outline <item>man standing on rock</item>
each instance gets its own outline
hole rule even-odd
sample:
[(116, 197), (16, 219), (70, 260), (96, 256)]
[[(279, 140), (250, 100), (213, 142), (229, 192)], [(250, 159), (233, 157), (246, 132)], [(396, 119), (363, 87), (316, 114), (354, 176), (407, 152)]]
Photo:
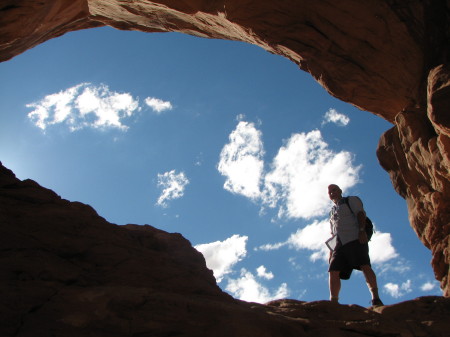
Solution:
[(328, 194), (330, 198), (335, 204), (330, 213), (331, 234), (336, 238), (334, 248), (330, 254), (329, 277), (330, 301), (338, 303), (341, 284), (340, 279), (349, 279), (352, 269), (357, 269), (362, 271), (364, 275), (369, 289), (372, 295), (372, 306), (381, 306), (383, 304), (379, 297), (376, 276), (371, 266), (369, 254), (368, 239), (365, 229), (366, 217), (361, 200), (357, 197), (350, 196), (346, 201), (342, 196), (342, 190), (335, 184), (328, 185)]

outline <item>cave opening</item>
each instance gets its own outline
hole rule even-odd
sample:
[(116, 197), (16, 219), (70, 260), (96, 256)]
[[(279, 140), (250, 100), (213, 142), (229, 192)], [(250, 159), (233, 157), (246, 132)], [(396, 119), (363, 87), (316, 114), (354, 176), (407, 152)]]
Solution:
[[(2, 115), (0, 160), (21, 179), (31, 178), (67, 199), (89, 204), (110, 222), (120, 225), (129, 223), (148, 224), (169, 232), (180, 232), (205, 254), (211, 254), (210, 264), (221, 287), (237, 298), (262, 302), (278, 297), (289, 297), (308, 301), (328, 298), (324, 252), (317, 235), (325, 230), (328, 205), (326, 190), (317, 190), (331, 182), (339, 182), (348, 193), (361, 195), (377, 229), (377, 235), (372, 244), (387, 303), (440, 292), (429, 265), (430, 253), (419, 241), (409, 226), (405, 202), (393, 190), (387, 175), (378, 164), (375, 154), (379, 136), (391, 126), (388, 122), (332, 97), (308, 75), (287, 59), (268, 53), (258, 47), (238, 42), (202, 39), (176, 33), (152, 34), (119, 31), (105, 27), (70, 33), (42, 44), (0, 65), (4, 79), (0, 88), (4, 98), (0, 104)], [(366, 290), (357, 279), (358, 284), (346, 288), (341, 296), (351, 303), (366, 305)]]

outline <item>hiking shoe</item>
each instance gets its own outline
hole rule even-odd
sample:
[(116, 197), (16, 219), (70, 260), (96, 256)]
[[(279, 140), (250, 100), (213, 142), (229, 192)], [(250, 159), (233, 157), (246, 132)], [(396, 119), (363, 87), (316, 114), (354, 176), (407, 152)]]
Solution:
[(335, 304), (339, 304), (338, 298), (332, 298), (331, 297), (330, 302)]
[(377, 299), (373, 299), (372, 302), (371, 300), (372, 306), (376, 307), (380, 306), (384, 306), (383, 302), (378, 298)]

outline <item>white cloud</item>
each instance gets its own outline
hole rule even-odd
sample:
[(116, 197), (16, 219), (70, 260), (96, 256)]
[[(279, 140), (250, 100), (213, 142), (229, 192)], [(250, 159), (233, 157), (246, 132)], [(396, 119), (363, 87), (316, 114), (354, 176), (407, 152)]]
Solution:
[(327, 219), (322, 221), (315, 221), (312, 223), (292, 234), (291, 235), (286, 242), (290, 247), (296, 249), (296, 250), (305, 249), (313, 251), (309, 259), (314, 262), (320, 260), (328, 261), (329, 250), (325, 244), (325, 242), (328, 238), (330, 231), (330, 225)]
[(325, 114), (322, 123), (322, 125), (328, 123), (333, 123), (340, 126), (344, 126), (348, 125), (350, 121), (349, 117), (343, 114), (332, 108), (330, 108)]
[(158, 199), (156, 204), (163, 207), (167, 207), (167, 201), (179, 198), (183, 196), (186, 185), (189, 184), (189, 181), (183, 172), (178, 173), (174, 170), (160, 174), (158, 174), (158, 186), (163, 188), (163, 191)]
[(223, 241), (218, 241), (210, 243), (196, 245), (195, 248), (202, 253), (206, 261), (207, 267), (213, 270), (217, 282), (221, 282), (224, 276), (232, 271), (232, 267), (246, 256), (247, 251), (246, 248), (246, 243), (249, 237), (245, 236), (233, 235), (233, 236)]
[(267, 272), (266, 267), (262, 265), (256, 269), (258, 277), (265, 278), (265, 279), (270, 280), (274, 278), (274, 274), (271, 272)]
[(392, 243), (392, 238), (390, 233), (384, 233), (377, 231), (373, 235), (371, 240), (369, 243), (371, 262), (376, 264), (380, 264), (392, 259), (399, 257)]
[(229, 138), (230, 142), (224, 146), (221, 152), (218, 167), (219, 172), (226, 177), (224, 188), (233, 193), (241, 194), (249, 198), (254, 199), (260, 197), (260, 186), (261, 176), (263, 172), (263, 160), (261, 159), (264, 153), (261, 137), (261, 132), (255, 128), (254, 124), (242, 121), (240, 121), (234, 131), (230, 134)]
[(160, 99), (152, 97), (148, 97), (145, 99), (145, 103), (154, 111), (159, 114), (167, 110), (171, 110), (173, 108), (172, 105), (170, 101), (164, 101)]
[[(329, 254), (329, 250), (325, 244), (325, 242), (331, 235), (329, 220), (325, 219), (321, 221), (317, 220), (292, 234), (290, 236), (286, 241), (273, 244), (266, 244), (258, 247), (258, 250), (264, 250), (266, 251), (279, 249), (284, 246), (288, 246), (289, 248), (299, 250), (304, 249), (312, 251), (309, 259), (313, 262), (320, 260), (328, 262)], [(392, 244), (391, 233), (384, 233), (376, 231), (372, 237), (371, 241), (369, 242), (371, 262), (375, 264), (381, 264), (398, 257), (398, 255)]]
[(392, 283), (388, 283), (384, 285), (384, 291), (393, 297), (396, 298), (402, 297), (408, 293), (412, 292), (411, 284), (411, 280), (407, 280), (407, 281), (403, 283), (400, 285)]
[(270, 244), (266, 244), (262, 245), (259, 247), (255, 248), (255, 251), (260, 250), (266, 251), (277, 250), (286, 245), (288, 243), (286, 242), (279, 242), (281, 243)]
[(260, 284), (255, 278), (253, 274), (245, 269), (242, 269), (240, 277), (237, 279), (230, 279), (227, 285), (226, 290), (230, 292), (233, 296), (239, 299), (250, 302), (265, 303), (276, 299), (285, 298), (289, 295), (289, 291), (286, 283), (282, 283), (275, 291), (271, 293), (269, 289)]
[(108, 86), (104, 85), (95, 86), (89, 83), (83, 83), (57, 93), (48, 95), (41, 100), (27, 105), (26, 107), (35, 109), (28, 114), (28, 118), (33, 121), (36, 126), (44, 130), (49, 126), (59, 124), (66, 124), (72, 132), (86, 127), (95, 128), (114, 128), (125, 131), (129, 128), (122, 123), (124, 119), (131, 116), (133, 113), (140, 110), (138, 100), (128, 93), (119, 93), (110, 90)]
[(331, 183), (336, 183), (344, 190), (358, 183), (358, 176), (361, 166), (354, 167), (352, 163), (352, 156), (349, 152), (343, 151), (336, 153), (328, 149), (328, 144), (323, 141), (320, 131), (316, 130), (308, 133), (294, 134), (279, 151), (272, 164), (273, 169), (265, 177), (264, 203), (272, 207), (279, 205), (279, 216), (285, 216), (289, 218), (309, 218), (327, 214), (330, 208), (330, 201), (327, 194), (327, 186)]
[(344, 190), (353, 186), (358, 182), (361, 166), (353, 166), (351, 153), (343, 151), (337, 153), (329, 149), (319, 130), (292, 135), (285, 146), (281, 147), (273, 161), (270, 171), (265, 172), (263, 157), (264, 153), (261, 133), (253, 123), (240, 121), (235, 129), (229, 136), (230, 142), (223, 147), (218, 166), (219, 172), (226, 177), (224, 188), (233, 193), (240, 194), (261, 203), (261, 207), (278, 208), (278, 217), (297, 218), (310, 218), (326, 214), (330, 207), (330, 201), (327, 194), (327, 186), (331, 183), (336, 183)]
[(282, 247), (287, 246), (292, 249), (299, 250), (304, 249), (311, 250), (310, 260), (313, 262), (320, 260), (328, 261), (329, 254), (329, 250), (325, 244), (325, 242), (330, 235), (330, 225), (327, 219), (326, 220), (318, 221), (317, 220), (292, 234), (289, 237), (286, 241), (273, 244), (266, 244), (258, 247), (258, 250), (263, 250), (267, 251), (280, 249)]
[(428, 282), (424, 283), (421, 287), (421, 290), (425, 292), (427, 291), (431, 291), (431, 290), (435, 289), (438, 284), (437, 282), (431, 283), (433, 282)]

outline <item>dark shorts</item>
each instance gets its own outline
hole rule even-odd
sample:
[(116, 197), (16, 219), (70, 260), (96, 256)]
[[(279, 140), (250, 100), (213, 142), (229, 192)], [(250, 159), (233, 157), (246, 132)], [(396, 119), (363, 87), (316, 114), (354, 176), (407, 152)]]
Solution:
[(371, 265), (370, 261), (368, 244), (360, 244), (359, 240), (355, 240), (348, 243), (342, 246), (332, 253), (332, 256), (330, 260), (330, 265), (328, 271), (350, 271), (350, 274), (352, 269), (356, 269), (360, 270), (360, 267), (364, 265)]

